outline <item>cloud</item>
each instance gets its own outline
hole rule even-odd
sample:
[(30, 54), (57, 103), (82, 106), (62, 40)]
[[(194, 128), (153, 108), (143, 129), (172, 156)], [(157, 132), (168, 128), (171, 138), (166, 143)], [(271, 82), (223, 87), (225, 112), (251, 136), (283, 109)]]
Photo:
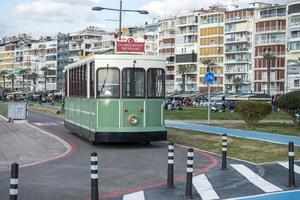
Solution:
[(67, 22), (71, 23), (81, 18), (88, 16), (92, 6), (100, 3), (102, 0), (35, 0), (33, 1), (29, 1), (20, 4), (16, 6), (12, 13), (14, 16), (19, 17), (25, 20), (39, 21), (44, 22)]
[[(160, 0), (162, 1), (155, 0), (145, 5), (140, 8), (141, 9), (149, 11), (149, 12), (152, 17), (156, 17), (158, 16), (162, 17), (188, 12), (194, 10), (198, 10), (202, 8), (207, 8), (210, 6), (215, 5), (219, 3), (224, 5), (227, 6), (232, 4), (232, 0), (223, 0), (225, 1), (217, 0), (210, 0), (206, 1), (202, 0)], [(238, 2), (240, 6), (240, 7), (244, 7), (248, 5), (250, 3), (254, 1), (252, 0), (239, 0)], [(286, 2), (286, 0), (266, 0), (263, 2), (274, 3), (282, 3), (282, 4)]]

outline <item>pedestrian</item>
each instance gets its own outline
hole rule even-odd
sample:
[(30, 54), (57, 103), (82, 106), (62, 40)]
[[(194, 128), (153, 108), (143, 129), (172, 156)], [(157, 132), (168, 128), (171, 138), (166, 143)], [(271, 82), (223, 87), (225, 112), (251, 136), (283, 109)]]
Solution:
[(273, 97), (272, 95), (271, 102), (272, 108), (272, 112), (277, 112), (278, 111), (277, 106), (277, 100), (274, 95)]

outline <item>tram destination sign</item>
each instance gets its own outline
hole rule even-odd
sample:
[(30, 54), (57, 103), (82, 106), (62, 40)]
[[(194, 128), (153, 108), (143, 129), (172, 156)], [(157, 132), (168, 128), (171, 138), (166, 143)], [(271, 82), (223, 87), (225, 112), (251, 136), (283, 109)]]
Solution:
[(126, 40), (128, 41), (123, 41), (117, 40), (116, 43), (116, 53), (145, 53), (145, 42), (137, 42), (132, 38), (130, 38)]

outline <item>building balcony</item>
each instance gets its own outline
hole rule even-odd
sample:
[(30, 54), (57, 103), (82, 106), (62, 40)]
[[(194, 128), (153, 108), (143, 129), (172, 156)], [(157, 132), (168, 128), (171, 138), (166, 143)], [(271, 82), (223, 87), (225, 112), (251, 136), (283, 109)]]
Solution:
[[(270, 53), (276, 56), (276, 57), (279, 56), (285, 56), (285, 51), (280, 51), (276, 52), (267, 52)], [(262, 57), (267, 53), (265, 52), (257, 52), (255, 56), (256, 57)]]
[(258, 46), (270, 45), (274, 45), (285, 44), (286, 43), (285, 40), (275, 39), (271, 40), (260, 40), (255, 42), (255, 45)]
[(243, 38), (227, 38), (225, 41), (226, 44), (235, 43), (241, 43), (248, 42), (246, 43), (250, 42), (250, 38), (245, 38), (247, 37)]
[(174, 48), (175, 47), (175, 43), (166, 43), (162, 44), (159, 44), (159, 48), (161, 49), (162, 48)]
[(259, 18), (261, 20), (267, 20), (265, 18), (281, 17), (286, 17), (286, 12), (281, 12), (277, 13), (279, 12), (275, 12), (273, 13), (260, 15)]
[(225, 23), (238, 22), (246, 21), (250, 19), (252, 19), (252, 17), (246, 16), (236, 16), (234, 17), (225, 19)]
[(236, 59), (234, 60), (225, 60), (225, 63), (228, 64), (237, 64), (240, 63), (238, 64), (243, 63), (249, 63), (252, 61), (249, 59)]
[(197, 30), (186, 30), (184, 31), (179, 31), (178, 30), (177, 35), (183, 34), (187, 34), (196, 35), (198, 34)]
[(228, 70), (223, 72), (225, 73), (223, 74), (244, 74), (249, 73), (249, 71), (243, 70)]
[(249, 48), (242, 48), (238, 49), (226, 49), (225, 54), (229, 54), (242, 53), (251, 53), (251, 49)]
[(159, 35), (159, 40), (171, 38), (175, 38), (175, 34), (166, 34), (162, 35)]
[(270, 26), (268, 27), (262, 27), (256, 28), (256, 32), (258, 33), (263, 32), (284, 32), (286, 31), (286, 27), (284, 26), (279, 27), (281, 26)]

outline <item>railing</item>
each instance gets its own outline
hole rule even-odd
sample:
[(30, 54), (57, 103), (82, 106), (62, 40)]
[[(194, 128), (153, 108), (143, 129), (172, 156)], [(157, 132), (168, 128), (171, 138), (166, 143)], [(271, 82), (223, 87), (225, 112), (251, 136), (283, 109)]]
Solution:
[(256, 28), (256, 32), (260, 32), (273, 31), (285, 31), (286, 29), (286, 27), (284, 26), (269, 26), (265, 27), (260, 27)]
[(190, 24), (197, 23), (196, 20), (178, 20), (177, 23), (177, 25), (181, 25)]
[(229, 18), (225, 19), (225, 22), (229, 22), (243, 20), (247, 20), (252, 18), (253, 17), (245, 16), (236, 16), (232, 18)]
[(237, 49), (226, 49), (226, 51), (224, 52), (230, 53), (241, 52), (248, 51), (251, 49), (245, 48), (239, 48)]
[(159, 47), (161, 48), (170, 47), (174, 47), (175, 45), (175, 43), (163, 43), (165, 44), (160, 44)]
[(251, 40), (248, 38), (228, 38), (227, 37), (226, 42), (246, 42)]
[(197, 30), (186, 30), (184, 31), (178, 31), (178, 34), (197, 34)]
[[(285, 51), (280, 51), (276, 52), (267, 52), (270, 53), (276, 56), (285, 55)], [(265, 52), (258, 52), (257, 51), (256, 56), (263, 56), (267, 53)]]
[(256, 40), (255, 44), (258, 45), (270, 44), (277, 43), (281, 43), (279, 44), (285, 43), (285, 40), (283, 39), (270, 39), (268, 40)]
[(282, 12), (282, 13), (267, 14), (260, 15), (260, 18), (264, 18), (277, 17), (281, 17), (286, 16), (286, 12)]

